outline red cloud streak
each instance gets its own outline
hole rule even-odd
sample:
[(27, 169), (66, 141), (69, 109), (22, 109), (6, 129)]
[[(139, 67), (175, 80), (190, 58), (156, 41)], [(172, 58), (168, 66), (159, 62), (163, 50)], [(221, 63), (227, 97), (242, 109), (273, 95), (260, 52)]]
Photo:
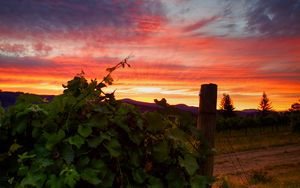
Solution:
[[(111, 13), (112, 18), (103, 13), (95, 12), (98, 17), (87, 20), (78, 15), (80, 26), (74, 25), (74, 20), (63, 11), (59, 12), (65, 18), (56, 22), (57, 15), (50, 20), (50, 25), (39, 25), (36, 19), (20, 20), (25, 22), (9, 25), (10, 18), (6, 17), (7, 25), (0, 25), (0, 34), (3, 39), (0, 43), (0, 89), (4, 91), (22, 91), (41, 94), (59, 94), (64, 90), (61, 86), (82, 70), (86, 73), (86, 77), (90, 79), (97, 78), (101, 80), (106, 73), (105, 69), (112, 66), (130, 54), (136, 56), (128, 60), (132, 68), (119, 70), (113, 74), (116, 83), (107, 91), (117, 89), (116, 94), (117, 98), (129, 98), (151, 102), (156, 98), (166, 98), (171, 104), (180, 103), (196, 106), (198, 105), (198, 94), (201, 84), (208, 83), (217, 83), (219, 90), (219, 98), (224, 93), (228, 93), (232, 98), (237, 109), (252, 108), (257, 108), (263, 91), (267, 93), (275, 109), (280, 110), (287, 110), (293, 102), (297, 102), (300, 98), (300, 36), (275, 36), (261, 37), (253, 36), (235, 37), (199, 35), (192, 35), (222, 18), (217, 16), (201, 19), (197, 22), (185, 27), (179, 21), (177, 25), (170, 25), (162, 9), (152, 12), (155, 7), (160, 7), (160, 3), (153, 3), (137, 4), (128, 12), (123, 10), (122, 15), (128, 16), (130, 22), (126, 25), (125, 21), (114, 14), (117, 9), (102, 9)], [(86, 12), (86, 6), (80, 6), (81, 3), (74, 7), (68, 4), (63, 6), (66, 10), (75, 9), (81, 12)], [(102, 18), (103, 23), (96, 19)], [(89, 20), (95, 19), (95, 23)], [(28, 11), (22, 10), (31, 15)], [(99, 6), (104, 2), (99, 2)]]

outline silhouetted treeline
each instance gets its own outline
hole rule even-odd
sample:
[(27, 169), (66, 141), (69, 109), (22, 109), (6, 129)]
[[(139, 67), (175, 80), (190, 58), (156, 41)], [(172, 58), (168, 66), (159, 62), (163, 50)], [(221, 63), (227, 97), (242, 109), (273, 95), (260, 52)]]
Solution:
[(276, 131), (280, 130), (278, 128), (282, 126), (287, 126), (291, 128), (292, 130), (296, 131), (300, 131), (300, 111), (296, 111), (294, 112), (271, 112), (266, 115), (257, 114), (253, 116), (237, 116), (229, 118), (225, 118), (221, 116), (219, 116), (218, 115), (216, 128), (218, 132), (223, 131), (229, 131), (229, 132), (233, 130), (244, 130), (246, 135), (248, 133), (248, 129), (252, 128), (256, 128), (260, 129), (261, 133), (263, 132), (265, 128), (271, 127), (272, 131)]

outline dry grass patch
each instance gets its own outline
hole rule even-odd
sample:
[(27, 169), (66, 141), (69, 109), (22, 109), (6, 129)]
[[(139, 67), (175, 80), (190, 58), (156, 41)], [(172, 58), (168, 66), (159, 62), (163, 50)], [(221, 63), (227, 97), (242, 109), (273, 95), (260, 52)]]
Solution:
[(277, 132), (271, 129), (273, 128), (266, 128), (263, 134), (261, 134), (259, 129), (255, 128), (248, 130), (248, 134), (246, 136), (243, 130), (237, 131), (232, 131), (231, 133), (227, 132), (223, 132), (217, 133), (216, 137), (215, 144), (217, 150), (217, 154), (230, 153), (234, 152), (251, 150), (255, 149), (259, 149), (277, 146), (281, 146), (295, 144), (300, 143), (300, 134), (291, 132), (290, 127), (280, 127)]

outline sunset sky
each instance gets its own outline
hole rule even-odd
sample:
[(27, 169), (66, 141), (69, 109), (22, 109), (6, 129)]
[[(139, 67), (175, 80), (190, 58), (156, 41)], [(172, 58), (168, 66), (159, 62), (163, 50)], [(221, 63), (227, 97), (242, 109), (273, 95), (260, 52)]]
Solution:
[(33, 0), (2, 0), (0, 4), (0, 90), (5, 91), (20, 91), (41, 94), (60, 94), (63, 90), (62, 86), (75, 75), (83, 70), (88, 78), (97, 78), (101, 80), (105, 73), (106, 68), (114, 65), (129, 55), (134, 56), (128, 60), (132, 67), (120, 70), (112, 74), (115, 80), (113, 87), (108, 87), (108, 91), (116, 90), (117, 99), (129, 98), (141, 101), (152, 102), (163, 97), (171, 104), (183, 103), (188, 105), (197, 106), (200, 84), (213, 83), (218, 85), (219, 102), (223, 93), (229, 93), (237, 110), (253, 108), (257, 108), (264, 90), (272, 102), (273, 108), (277, 110), (285, 110), (300, 99), (300, 0), (145, 0), (45, 0), (41, 1)]

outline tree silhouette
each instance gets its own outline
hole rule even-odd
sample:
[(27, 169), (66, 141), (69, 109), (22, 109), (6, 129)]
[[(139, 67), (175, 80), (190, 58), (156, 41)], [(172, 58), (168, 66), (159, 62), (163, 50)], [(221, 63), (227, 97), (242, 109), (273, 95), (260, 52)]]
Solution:
[(158, 105), (166, 108), (167, 107), (170, 105), (168, 104), (166, 99), (164, 98), (163, 98), (159, 101), (158, 99), (154, 99), (154, 102)]
[(222, 111), (223, 116), (226, 118), (234, 116), (234, 112), (233, 112), (235, 108), (234, 108), (232, 100), (229, 95), (229, 94), (224, 93), (223, 96), (223, 97), (220, 104), (220, 108)]
[(289, 110), (291, 113), (289, 117), (290, 117), (290, 124), (293, 130), (297, 132), (300, 132), (300, 101), (299, 99), (299, 103), (294, 103), (292, 104), (290, 109)]
[[(300, 112), (300, 103), (293, 103), (291, 106), (291, 109), (290, 107), (289, 111), (294, 112)], [(298, 101), (300, 102), (300, 100)]]
[(264, 91), (261, 99), (261, 100), (259, 104), (259, 109), (262, 113), (262, 115), (265, 115), (272, 110), (271, 102), (270, 101), (265, 92)]

